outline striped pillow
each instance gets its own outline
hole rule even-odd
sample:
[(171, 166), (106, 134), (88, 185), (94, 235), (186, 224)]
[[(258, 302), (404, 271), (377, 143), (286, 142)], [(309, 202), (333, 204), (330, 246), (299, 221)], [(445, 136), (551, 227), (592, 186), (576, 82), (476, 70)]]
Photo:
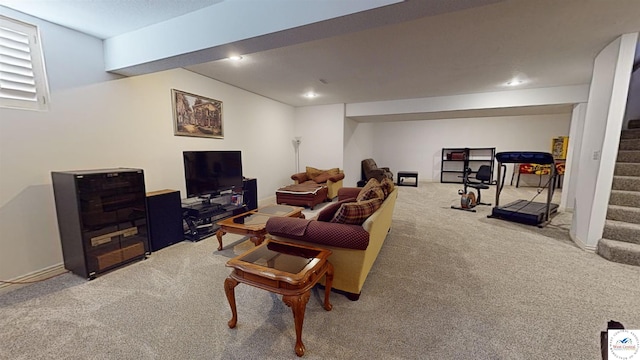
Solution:
[(342, 204), (330, 222), (335, 223), (349, 224), (360, 225), (379, 208), (384, 201), (380, 198), (374, 198), (367, 200)]

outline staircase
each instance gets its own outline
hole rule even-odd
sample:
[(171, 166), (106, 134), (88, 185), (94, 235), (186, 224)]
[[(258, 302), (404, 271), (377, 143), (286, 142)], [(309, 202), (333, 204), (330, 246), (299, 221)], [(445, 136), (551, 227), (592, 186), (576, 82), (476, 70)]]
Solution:
[(604, 230), (602, 238), (598, 243), (596, 252), (601, 256), (611, 261), (633, 265), (640, 266), (640, 120), (630, 120), (627, 130), (622, 130), (619, 149)]

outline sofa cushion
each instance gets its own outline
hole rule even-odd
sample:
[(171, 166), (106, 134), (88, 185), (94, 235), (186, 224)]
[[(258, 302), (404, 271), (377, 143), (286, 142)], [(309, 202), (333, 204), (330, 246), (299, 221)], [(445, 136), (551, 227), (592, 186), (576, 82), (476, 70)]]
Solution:
[(323, 172), (319, 175), (312, 179), (314, 182), (319, 183), (323, 183), (328, 182), (326, 181), (334, 175), (329, 174), (326, 170), (325, 172)]
[(308, 242), (315, 244), (332, 246), (351, 249), (363, 250), (367, 249), (369, 242), (369, 233), (362, 226), (356, 225), (350, 225), (317, 221), (297, 218), (283, 217), (271, 217), (266, 224), (266, 230), (270, 235), (287, 239), (293, 239)]
[(325, 222), (330, 222), (341, 205), (348, 202), (355, 202), (355, 198), (345, 199), (340, 201), (334, 202), (326, 206), (318, 213), (317, 220)]
[(325, 170), (321, 170), (313, 167), (307, 166), (306, 169), (307, 178), (312, 179), (316, 177), (321, 174)]
[(375, 198), (379, 198), (384, 200), (385, 196), (384, 192), (381, 187), (379, 182), (375, 178), (371, 178), (367, 183), (360, 191), (357, 197), (356, 196), (356, 201), (360, 201), (369, 200)]
[(385, 177), (381, 183), (380, 184), (382, 189), (382, 191), (383, 189), (385, 200), (387, 196), (394, 190), (395, 186), (392, 180), (388, 178)]
[(327, 172), (330, 176), (339, 174), (340, 172), (339, 168), (333, 168), (326, 170), (318, 169), (313, 167), (307, 166), (306, 168), (306, 172), (307, 176), (309, 179), (313, 179), (322, 174), (326, 172), (326, 174)]
[(348, 202), (341, 205), (331, 221), (332, 223), (336, 223), (360, 225), (379, 208), (383, 202), (383, 199), (379, 198), (374, 198), (369, 200), (354, 202)]
[(316, 221), (309, 222), (305, 236), (302, 240), (311, 241), (315, 244), (333, 246), (343, 248), (361, 250), (366, 250), (369, 244), (369, 233), (362, 228), (362, 226), (356, 225), (349, 225)]
[(266, 230), (271, 234), (277, 235), (288, 236), (299, 238), (304, 237), (307, 227), (312, 220), (308, 219), (304, 219), (287, 217), (271, 217), (267, 222), (266, 226)]

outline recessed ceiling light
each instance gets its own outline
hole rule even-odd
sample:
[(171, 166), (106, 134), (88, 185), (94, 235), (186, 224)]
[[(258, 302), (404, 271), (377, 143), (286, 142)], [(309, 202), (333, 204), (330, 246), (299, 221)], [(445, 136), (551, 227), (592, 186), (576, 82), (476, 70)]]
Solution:
[(307, 98), (314, 98), (318, 96), (318, 94), (312, 91), (308, 91), (310, 92), (305, 93), (303, 96)]
[(243, 57), (239, 55), (235, 55), (231, 56), (227, 59), (234, 61), (239, 61), (243, 59)]

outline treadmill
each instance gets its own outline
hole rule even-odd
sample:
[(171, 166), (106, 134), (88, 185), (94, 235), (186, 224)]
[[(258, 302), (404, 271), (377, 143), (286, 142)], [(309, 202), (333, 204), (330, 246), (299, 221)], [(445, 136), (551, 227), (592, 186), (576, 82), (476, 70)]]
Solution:
[[(498, 167), (495, 205), (492, 210), (492, 213), (488, 217), (542, 227), (546, 226), (550, 221), (551, 215), (557, 213), (558, 205), (551, 202), (555, 188), (556, 169), (554, 159), (552, 154), (543, 152), (527, 152), (501, 152), (496, 154), (495, 157), (498, 162)], [(505, 205), (500, 206), (499, 197), (504, 184), (505, 176), (500, 174), (507, 163), (531, 163), (545, 165), (551, 165), (549, 185), (545, 186), (547, 190), (547, 202), (535, 202), (531, 200), (517, 200)]]

